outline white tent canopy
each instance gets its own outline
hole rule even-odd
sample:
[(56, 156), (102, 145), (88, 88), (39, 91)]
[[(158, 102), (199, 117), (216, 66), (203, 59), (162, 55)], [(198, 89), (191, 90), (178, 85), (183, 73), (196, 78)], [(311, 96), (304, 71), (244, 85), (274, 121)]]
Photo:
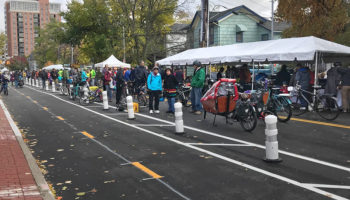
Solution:
[(191, 49), (167, 58), (157, 61), (158, 65), (191, 65), (196, 60), (200, 61), (203, 64), (209, 64), (232, 63), (244, 62), (248, 63), (253, 61), (256, 62), (273, 62), (308, 61), (314, 61), (316, 52), (320, 53), (329, 58), (350, 58), (350, 47), (349, 47), (325, 40), (311, 36), (309, 37), (293, 38), (256, 42), (235, 44), (231, 45), (221, 46), (206, 48)]
[(124, 63), (120, 61), (113, 55), (111, 55), (108, 59), (100, 63), (95, 64), (95, 67), (102, 68), (106, 65), (108, 65), (110, 67), (118, 67), (127, 68), (131, 68), (131, 65), (126, 63)]
[(5, 71), (9, 71), (5, 66), (2, 70), (1, 68), (1, 73), (4, 73)]
[(51, 65), (43, 68), (43, 70), (53, 70), (54, 69), (59, 70), (64, 69), (63, 65), (59, 64), (57, 65)]

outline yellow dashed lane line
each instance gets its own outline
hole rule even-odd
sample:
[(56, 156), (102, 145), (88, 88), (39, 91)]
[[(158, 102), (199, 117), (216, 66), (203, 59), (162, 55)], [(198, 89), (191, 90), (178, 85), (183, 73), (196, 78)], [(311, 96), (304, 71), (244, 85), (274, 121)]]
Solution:
[(95, 138), (94, 137), (94, 136), (90, 134), (85, 131), (82, 131), (81, 133), (91, 139)]
[(63, 121), (65, 119), (61, 117), (62, 116), (57, 116), (58, 119)]
[(350, 129), (350, 126), (349, 126), (338, 124), (329, 123), (316, 121), (311, 120), (307, 120), (298, 118), (291, 118), (291, 120), (296, 121), (302, 122), (315, 124), (327, 126), (342, 128), (346, 129)]
[(154, 172), (140, 163), (138, 162), (132, 162), (131, 164), (143, 171), (148, 174), (155, 179), (158, 179), (163, 177), (159, 175)]

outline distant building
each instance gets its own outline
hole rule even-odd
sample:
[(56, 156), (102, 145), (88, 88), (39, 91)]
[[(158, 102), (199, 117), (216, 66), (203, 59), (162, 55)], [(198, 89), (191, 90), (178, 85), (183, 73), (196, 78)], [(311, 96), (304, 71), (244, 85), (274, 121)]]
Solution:
[(189, 25), (187, 24), (175, 24), (171, 26), (171, 30), (170, 32), (166, 34), (166, 40), (165, 44), (166, 48), (166, 57), (168, 57), (174, 55), (183, 51), (187, 49), (187, 30)]
[(6, 33), (8, 37), (8, 42), (7, 49), (9, 57), (18, 56), (29, 56), (34, 49), (35, 43), (35, 38), (39, 36), (39, 28), (43, 28), (45, 24), (49, 23), (53, 19), (61, 21), (60, 11), (61, 5), (56, 3), (49, 3), (49, 0), (7, 0), (5, 3), (5, 27)]
[[(271, 21), (264, 18), (259, 15), (247, 7), (243, 5), (221, 12), (210, 12), (210, 26), (209, 35), (210, 39), (209, 44), (211, 46), (217, 46), (228, 45), (238, 43), (254, 42), (258, 41), (271, 40)], [(188, 36), (189, 48), (196, 48), (200, 47), (201, 18), (201, 12), (197, 11), (189, 27), (188, 32)], [(287, 23), (280, 23), (274, 22), (274, 39), (280, 39), (282, 31), (289, 27)]]

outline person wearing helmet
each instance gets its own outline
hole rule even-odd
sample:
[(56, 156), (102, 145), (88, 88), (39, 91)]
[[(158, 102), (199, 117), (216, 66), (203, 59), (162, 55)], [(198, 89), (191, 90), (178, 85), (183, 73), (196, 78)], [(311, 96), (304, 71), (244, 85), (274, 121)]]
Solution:
[(200, 115), (203, 109), (200, 100), (202, 97), (202, 90), (204, 86), (205, 78), (205, 69), (201, 67), (201, 63), (199, 61), (195, 61), (193, 64), (195, 68), (194, 74), (192, 78), (191, 85), (192, 86), (191, 95), (192, 110), (191, 112), (196, 114), (199, 115)]

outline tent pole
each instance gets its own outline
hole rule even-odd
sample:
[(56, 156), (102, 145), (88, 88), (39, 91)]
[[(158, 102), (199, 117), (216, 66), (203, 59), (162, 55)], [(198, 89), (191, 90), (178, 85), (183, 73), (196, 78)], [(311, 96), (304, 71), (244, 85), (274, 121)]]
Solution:
[(317, 81), (318, 75), (317, 77), (318, 71), (318, 58), (319, 54), (320, 53), (316, 52), (316, 60), (315, 65), (314, 80), (314, 95), (316, 95), (316, 88), (318, 80)]
[(254, 90), (254, 86), (255, 76), (255, 67), (254, 63), (255, 64), (253, 59), (253, 76), (251, 82), (252, 80), (252, 89), (250, 90)]

